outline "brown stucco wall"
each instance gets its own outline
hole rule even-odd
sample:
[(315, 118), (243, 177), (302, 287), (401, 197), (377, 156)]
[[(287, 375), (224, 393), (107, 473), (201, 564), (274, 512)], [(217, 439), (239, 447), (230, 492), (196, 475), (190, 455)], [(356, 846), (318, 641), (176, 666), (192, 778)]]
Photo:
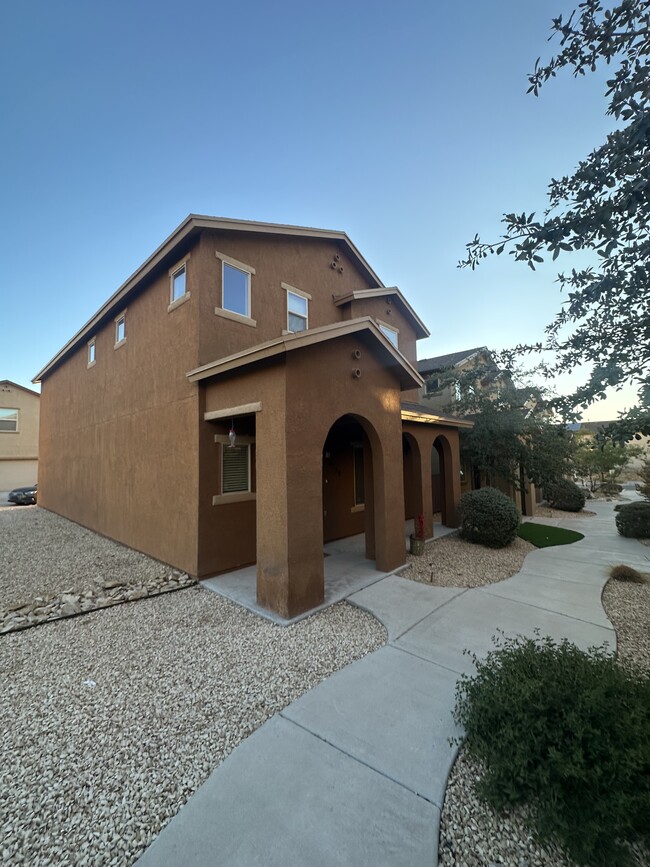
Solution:
[[(309, 329), (340, 321), (343, 317), (341, 310), (333, 304), (332, 295), (371, 287), (339, 244), (334, 241), (290, 237), (234, 233), (223, 233), (205, 230), (201, 236), (199, 255), (193, 258), (192, 265), (203, 288), (200, 312), (199, 364), (204, 364), (281, 336), (287, 325), (287, 292), (280, 286), (283, 282), (311, 295), (309, 303)], [(254, 327), (219, 316), (213, 311), (221, 305), (221, 261), (216, 258), (215, 250), (256, 269), (251, 278), (251, 318), (258, 324)], [(339, 258), (336, 271), (330, 267), (337, 254)], [(337, 268), (343, 266), (343, 274)]]
[[(323, 598), (323, 515), (322, 511), (323, 449), (331, 426), (344, 415), (351, 415), (361, 424), (371, 445), (374, 477), (374, 499), (369, 505), (367, 493), (364, 520), (374, 520), (377, 566), (387, 571), (404, 563), (402, 450), (399, 385), (376, 338), (358, 335), (342, 337), (302, 350), (295, 350), (278, 360), (217, 378), (205, 386), (205, 406), (208, 411), (261, 400), (262, 410), (256, 414), (258, 600), (262, 604), (288, 617), (317, 605)], [(362, 369), (361, 379), (352, 378), (353, 366)], [(202, 508), (207, 510), (208, 496), (202, 497)], [(353, 359), (352, 354), (358, 348), (362, 359)]]
[(198, 352), (198, 291), (188, 267), (189, 300), (169, 313), (169, 262), (145, 292), (129, 302), (126, 313), (126, 341), (115, 350), (113, 317), (96, 333), (96, 363), (88, 368), (86, 343), (42, 380), (39, 504), (77, 522), (193, 574), (197, 568), (198, 402), (198, 389), (185, 378), (186, 371), (195, 365)]

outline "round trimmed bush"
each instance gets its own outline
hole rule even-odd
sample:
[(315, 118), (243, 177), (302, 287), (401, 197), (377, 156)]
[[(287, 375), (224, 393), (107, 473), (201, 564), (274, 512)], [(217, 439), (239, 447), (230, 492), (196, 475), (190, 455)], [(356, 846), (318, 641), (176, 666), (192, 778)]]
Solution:
[(650, 538), (650, 502), (635, 502), (622, 505), (616, 516), (616, 525), (619, 533), (623, 536), (633, 538)]
[(520, 521), (520, 514), (514, 502), (507, 496), (495, 488), (487, 487), (465, 493), (460, 499), (461, 521), (461, 537), (469, 541), (493, 548), (501, 548), (514, 541)]
[(598, 487), (598, 492), (603, 494), (612, 496), (621, 493), (623, 489), (622, 485), (615, 482), (610, 481), (606, 481), (601, 483)]
[(577, 512), (584, 508), (585, 502), (585, 494), (575, 483), (569, 480), (563, 479), (549, 484), (544, 487), (544, 492), (549, 505), (553, 508), (565, 511)]

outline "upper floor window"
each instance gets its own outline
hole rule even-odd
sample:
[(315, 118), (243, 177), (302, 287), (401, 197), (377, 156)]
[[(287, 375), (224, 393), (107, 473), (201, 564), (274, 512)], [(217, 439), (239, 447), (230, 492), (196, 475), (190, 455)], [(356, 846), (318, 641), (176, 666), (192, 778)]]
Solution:
[(225, 310), (239, 314), (243, 316), (250, 317), (250, 274), (242, 269), (233, 266), (225, 262), (223, 264), (223, 284), (222, 305)]
[(126, 317), (125, 312), (115, 319), (115, 346), (117, 346), (124, 342), (126, 338), (125, 323)]
[(18, 428), (18, 416), (19, 410), (16, 408), (0, 408), (0, 432), (17, 432)]
[(306, 294), (299, 293), (293, 290), (287, 290), (287, 330), (290, 332), (298, 332), (307, 330), (308, 326), (308, 307), (309, 299)]
[(398, 330), (378, 321), (378, 325), (380, 330), (394, 346), (396, 348), (398, 348)]
[(88, 342), (88, 353), (87, 362), (88, 366), (94, 365), (96, 361), (96, 339), (94, 338)]
[(214, 309), (216, 314), (250, 325), (257, 325), (251, 317), (251, 278), (255, 273), (255, 269), (221, 253), (216, 252), (217, 258), (221, 259), (222, 265), (221, 298), (221, 306)]
[(186, 267), (184, 263), (180, 268), (171, 275), (171, 301), (172, 303), (182, 297), (186, 294)]

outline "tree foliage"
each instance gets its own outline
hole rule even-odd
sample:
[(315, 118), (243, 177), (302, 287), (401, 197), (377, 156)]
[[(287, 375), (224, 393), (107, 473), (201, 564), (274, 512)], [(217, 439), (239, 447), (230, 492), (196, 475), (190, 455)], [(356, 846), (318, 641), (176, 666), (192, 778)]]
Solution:
[(529, 78), (529, 92), (538, 95), (543, 85), (566, 67), (577, 77), (596, 70), (602, 63), (613, 68), (607, 82), (608, 113), (617, 121), (613, 132), (579, 164), (572, 175), (550, 180), (547, 209), (540, 218), (534, 213), (510, 213), (503, 216), (504, 232), (496, 243), (483, 243), (478, 235), (467, 246), (467, 258), (459, 264), (473, 269), (490, 254), (506, 251), (533, 269), (549, 255), (555, 260), (561, 255), (584, 250), (593, 254), (593, 265), (560, 272), (557, 280), (568, 298), (546, 330), (544, 340), (534, 345), (519, 346), (509, 352), (509, 357), (522, 352), (551, 350), (554, 360), (546, 367), (548, 376), (588, 363), (594, 365), (588, 382), (571, 397), (573, 406), (584, 406), (604, 396), (606, 387), (634, 383), (639, 387), (642, 406), (650, 406), (650, 172), (650, 0), (624, 0), (607, 8), (598, 0), (584, 0), (565, 22), (562, 16), (552, 20), (551, 37), (559, 38), (559, 52), (544, 65), (538, 59)]
[(435, 373), (438, 383), (438, 392), (443, 393), (449, 388), (457, 397), (448, 408), (457, 414), (469, 417), (474, 423), (473, 429), (461, 433), (461, 456), (486, 475), (489, 484), (501, 478), (520, 488), (522, 469), (529, 480), (540, 486), (560, 478), (570, 472), (573, 447), (572, 441), (563, 425), (557, 423), (548, 408), (550, 393), (530, 382), (527, 374), (518, 371), (513, 374), (501, 372), (496, 365), (477, 363), (463, 371), (453, 368)]
[(595, 491), (598, 486), (598, 482), (615, 481), (634, 458), (640, 455), (642, 451), (639, 447), (624, 445), (617, 445), (609, 441), (601, 443), (594, 441), (586, 441), (578, 445), (574, 457), (575, 471), (582, 479), (588, 479), (591, 491)]

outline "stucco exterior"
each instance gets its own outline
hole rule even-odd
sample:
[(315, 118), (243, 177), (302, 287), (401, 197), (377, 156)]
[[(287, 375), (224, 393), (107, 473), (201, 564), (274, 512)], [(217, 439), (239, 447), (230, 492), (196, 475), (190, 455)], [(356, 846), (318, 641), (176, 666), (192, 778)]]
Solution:
[(38, 454), (40, 403), (40, 394), (8, 380), (2, 380), (0, 384), (0, 491), (8, 491), (16, 487), (32, 485), (38, 481)]
[[(259, 603), (289, 618), (324, 600), (323, 541), (365, 531), (367, 556), (388, 572), (405, 562), (404, 518), (424, 512), (429, 535), (433, 515), (431, 457), (433, 447), (444, 450), (447, 479), (445, 519), (455, 526), (460, 486), (457, 421), (418, 409), (407, 427), (419, 464), (419, 483), (404, 475), (404, 401), (415, 398), (423, 381), (416, 370), (416, 339), (429, 333), (397, 288), (386, 288), (344, 233), (190, 216), (37, 376), (42, 385), (40, 505), (202, 578), (257, 562)], [(249, 288), (244, 314), (228, 309), (223, 290), (224, 262)], [(287, 314), (288, 292), (305, 299), (307, 328), (291, 334)], [(184, 295), (173, 298), (173, 276), (183, 269)], [(237, 490), (230, 490), (226, 460), (239, 471)], [(397, 348), (381, 331), (382, 323), (398, 332)], [(237, 437), (233, 447), (228, 435), (233, 426)]]

